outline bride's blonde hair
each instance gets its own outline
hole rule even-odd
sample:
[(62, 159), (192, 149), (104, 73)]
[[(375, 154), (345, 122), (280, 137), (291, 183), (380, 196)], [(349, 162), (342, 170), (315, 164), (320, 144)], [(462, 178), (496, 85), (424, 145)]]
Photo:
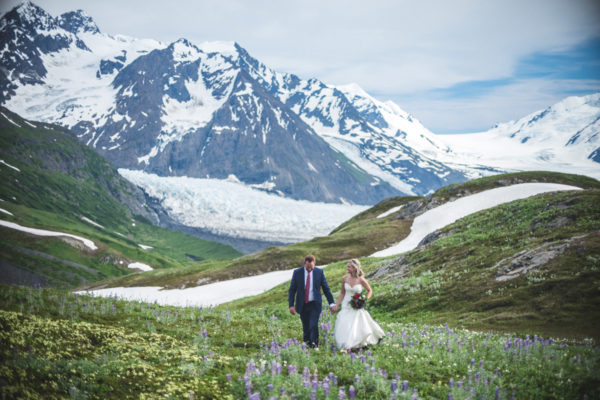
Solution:
[(348, 262), (356, 269), (356, 273), (355, 277), (358, 277), (363, 276), (363, 273), (361, 269), (361, 265), (358, 259), (352, 259)]

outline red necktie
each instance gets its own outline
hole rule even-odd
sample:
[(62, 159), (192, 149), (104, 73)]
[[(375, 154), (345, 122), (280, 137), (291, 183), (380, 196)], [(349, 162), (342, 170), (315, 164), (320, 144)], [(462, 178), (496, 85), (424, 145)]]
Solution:
[(309, 294), (311, 279), (311, 272), (308, 272), (308, 276), (306, 281), (305, 294), (304, 302), (307, 303), (309, 302)]

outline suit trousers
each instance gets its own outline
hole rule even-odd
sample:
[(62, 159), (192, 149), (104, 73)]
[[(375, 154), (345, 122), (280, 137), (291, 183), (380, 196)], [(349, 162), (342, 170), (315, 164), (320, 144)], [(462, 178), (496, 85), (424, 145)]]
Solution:
[(303, 330), (303, 341), (310, 347), (318, 347), (319, 333), (318, 325), (319, 323), (319, 317), (321, 312), (321, 308), (319, 304), (315, 301), (311, 301), (303, 305), (302, 310), (300, 314)]

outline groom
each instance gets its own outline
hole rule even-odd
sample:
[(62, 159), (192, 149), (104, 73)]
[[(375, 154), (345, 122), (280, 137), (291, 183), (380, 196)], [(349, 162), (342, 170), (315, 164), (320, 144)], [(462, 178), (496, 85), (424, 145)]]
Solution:
[(302, 322), (303, 332), (303, 340), (310, 347), (314, 348), (318, 347), (318, 341), (319, 335), (318, 326), (319, 318), (322, 308), (322, 304), (321, 287), (328, 301), (332, 312), (338, 311), (334, 300), (322, 269), (315, 268), (315, 257), (311, 255), (306, 255), (304, 266), (294, 270), (289, 289), (289, 310), (292, 315), (299, 313)]

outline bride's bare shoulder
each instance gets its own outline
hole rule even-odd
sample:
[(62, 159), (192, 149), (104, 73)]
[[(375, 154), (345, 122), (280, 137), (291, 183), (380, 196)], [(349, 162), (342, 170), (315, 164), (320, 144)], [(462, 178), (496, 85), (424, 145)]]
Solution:
[(349, 276), (350, 275), (346, 274), (344, 275), (343, 275), (341, 280), (343, 284), (344, 283), (348, 281)]

